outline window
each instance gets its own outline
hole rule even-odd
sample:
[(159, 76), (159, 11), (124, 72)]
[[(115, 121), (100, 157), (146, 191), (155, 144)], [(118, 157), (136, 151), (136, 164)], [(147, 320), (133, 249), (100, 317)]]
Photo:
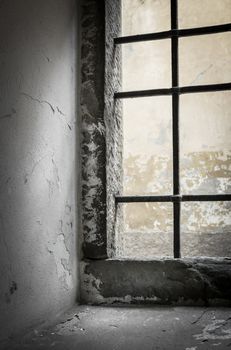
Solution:
[[(144, 226), (151, 228), (150, 235), (153, 228), (157, 228), (153, 243), (163, 256), (171, 256), (172, 251), (174, 258), (190, 255), (216, 255), (214, 248), (222, 239), (224, 243), (217, 255), (224, 256), (230, 255), (231, 245), (230, 193), (231, 185), (231, 146), (230, 142), (231, 118), (229, 113), (231, 84), (230, 79), (230, 35), (231, 25), (226, 23), (230, 21), (231, 11), (230, 2), (225, 0), (197, 0), (162, 0), (158, 1), (142, 0), (131, 1), (124, 0), (123, 5), (129, 17), (129, 10), (133, 11), (134, 26), (125, 25), (130, 21), (123, 21), (123, 36), (114, 38), (115, 47), (122, 47), (122, 61), (123, 87), (122, 91), (115, 91), (114, 98), (123, 102), (123, 116), (131, 119), (125, 130), (135, 135), (132, 147), (144, 148), (143, 155), (151, 144), (147, 141), (153, 132), (152, 139), (156, 137), (156, 144), (161, 141), (155, 135), (165, 136), (165, 145), (156, 149), (160, 156), (156, 159), (151, 150), (148, 167), (139, 174), (134, 161), (135, 155), (126, 166), (132, 179), (136, 185), (129, 189), (126, 184), (124, 194), (116, 196), (116, 205), (125, 207), (124, 214), (136, 228)], [(216, 230), (221, 230), (220, 234), (201, 237), (187, 229), (198, 221), (206, 234), (209, 222), (204, 217), (206, 212)], [(149, 241), (143, 233), (144, 247), (143, 256), (148, 255)], [(194, 249), (202, 242), (207, 244), (207, 250)], [(197, 182), (203, 177), (203, 173), (207, 174), (207, 183), (202, 178), (203, 186), (198, 186)], [(140, 232), (132, 231), (133, 240), (139, 241)], [(144, 173), (149, 182), (149, 188), (142, 183)], [(209, 178), (208, 174), (212, 167), (214, 175)], [(206, 65), (205, 71), (197, 68)], [(139, 245), (132, 250), (139, 252)], [(135, 66), (131, 56), (136, 57)], [(207, 153), (200, 150), (207, 147)], [(139, 110), (139, 116), (133, 112)], [(219, 181), (219, 188), (214, 183)], [(142, 141), (137, 145), (138, 138)], [(198, 146), (193, 150), (196, 142)]]

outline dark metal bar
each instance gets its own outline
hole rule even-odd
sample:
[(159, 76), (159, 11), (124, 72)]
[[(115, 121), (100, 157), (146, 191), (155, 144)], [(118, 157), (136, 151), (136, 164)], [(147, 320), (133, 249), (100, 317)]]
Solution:
[(169, 195), (170, 196), (116, 196), (115, 199), (116, 203), (123, 203), (148, 202), (172, 202), (173, 200), (173, 196)]
[(190, 86), (180, 87), (179, 89), (179, 93), (181, 94), (194, 93), (207, 92), (220, 91), (231, 90), (231, 83), (221, 83), (223, 84), (218, 84), (202, 85)]
[(183, 202), (194, 201), (192, 202), (199, 201), (231, 201), (231, 194), (216, 194), (212, 195), (184, 195), (182, 196), (182, 200)]
[(168, 88), (164, 89), (157, 89), (145, 90), (133, 91), (121, 92), (117, 92), (114, 94), (114, 98), (119, 99), (127, 98), (146, 97), (155, 96), (170, 95), (172, 94), (172, 90), (171, 88)]
[(115, 199), (116, 203), (130, 203), (149, 202), (174, 202), (172, 203), (180, 202), (184, 202), (215, 201), (231, 201), (231, 194), (212, 194), (210, 195), (174, 195), (152, 196), (115, 196)]
[(177, 37), (183, 37), (194, 36), (203, 35), (214, 34), (218, 33), (227, 32), (231, 30), (231, 23), (227, 23), (227, 24), (218, 25), (202, 27), (193, 28), (185, 29), (181, 29), (177, 31), (179, 32), (175, 34), (179, 36)]
[(170, 29), (169, 31), (165, 31), (156, 33), (151, 33), (135, 35), (127, 36), (120, 37), (114, 38), (114, 43), (115, 45), (122, 44), (126, 44), (130, 43), (147, 41), (158, 40), (164, 39), (171, 38), (172, 34), (172, 32)]
[(179, 258), (181, 257), (180, 250), (180, 221), (181, 207), (181, 203), (179, 202), (174, 202), (173, 209), (173, 248), (174, 258)]
[[(179, 196), (180, 192), (179, 164), (179, 95), (178, 91), (174, 91), (172, 95), (172, 133), (173, 155), (173, 195)], [(180, 202), (174, 202), (173, 212), (174, 220), (174, 258), (180, 258)], [(178, 37), (174, 35), (171, 39), (171, 58), (172, 62), (171, 66), (172, 70), (172, 88), (178, 87), (179, 84), (178, 79), (179, 74), (178, 69)], [(171, 0), (171, 30), (178, 30), (178, 0)]]
[(175, 195), (179, 195), (180, 191), (180, 186), (179, 169), (180, 165), (179, 164), (179, 95), (175, 92), (172, 97), (172, 133), (173, 153), (173, 194)]
[(177, 31), (178, 29), (178, 0), (171, 0), (171, 30), (173, 30)]
[(173, 28), (172, 30), (154, 33), (150, 33), (138, 35), (134, 35), (114, 38), (114, 44), (118, 45), (119, 44), (125, 44), (137, 42), (149, 41), (166, 39), (174, 37), (185, 37), (202, 35), (213, 34), (230, 31), (231, 29), (231, 24), (229, 23), (227, 24), (210, 26), (204, 27), (185, 29), (179, 29)]
[(185, 29), (180, 29), (176, 35), (178, 35), (178, 37), (185, 37), (203, 35), (214, 34), (218, 33), (227, 32), (231, 30), (231, 23), (227, 23), (227, 24), (218, 25), (202, 27), (193, 28)]
[(116, 92), (113, 97), (117, 99), (132, 98), (147, 97), (156, 96), (171, 95), (175, 93), (181, 94), (194, 93), (211, 92), (216, 91), (220, 91), (231, 90), (231, 83), (224, 83), (222, 84), (198, 85), (194, 86), (177, 87), (169, 88), (158, 89), (144, 90), (134, 91), (120, 92)]

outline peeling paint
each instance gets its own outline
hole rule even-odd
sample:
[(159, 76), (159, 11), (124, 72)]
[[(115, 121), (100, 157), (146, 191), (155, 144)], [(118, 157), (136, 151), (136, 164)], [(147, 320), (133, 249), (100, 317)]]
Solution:
[(79, 84), (77, 70), (80, 40), (78, 36), (78, 3), (74, 0), (61, 1), (51, 0), (42, 3), (22, 1), (18, 2), (0, 1), (0, 96), (0, 157), (1, 161), (0, 174), (0, 270), (0, 339), (16, 333), (22, 334), (27, 329), (34, 325), (39, 324), (55, 316), (74, 303), (78, 294), (77, 246), (76, 231), (76, 202), (79, 197), (76, 174), (80, 172), (78, 155), (79, 151), (79, 124), (76, 98), (79, 94)]
[[(124, 228), (119, 233), (123, 238), (121, 245), (121, 251), (119, 256), (140, 256), (138, 257), (172, 256), (172, 234), (173, 228), (172, 205), (164, 203), (132, 203), (121, 205), (124, 219)], [(230, 231), (231, 227), (230, 204), (226, 202), (208, 202), (197, 203), (183, 203), (181, 219), (182, 231), (182, 250), (183, 256), (229, 256), (231, 247)], [(181, 193), (188, 194), (230, 193), (231, 185), (231, 151), (205, 151), (203, 152), (193, 152), (183, 156), (181, 167)], [(152, 156), (144, 155), (129, 155), (124, 161), (125, 172), (124, 177), (124, 195), (131, 195), (144, 194), (149, 195), (172, 194), (172, 175), (171, 160), (166, 156)], [(221, 240), (217, 235), (223, 236)]]
[(26, 184), (31, 176), (32, 176), (36, 168), (43, 160), (49, 156), (47, 153), (46, 155), (41, 157), (41, 158), (34, 162), (33, 166), (29, 173), (26, 173), (24, 179), (24, 184)]
[[(82, 41), (81, 64), (81, 75), (82, 79), (81, 90), (82, 133), (82, 155), (82, 218), (83, 236), (84, 240), (83, 244), (84, 254), (89, 257), (106, 257), (106, 171), (105, 167), (106, 163), (106, 148), (105, 131), (104, 108), (104, 60), (97, 60), (104, 48), (104, 7), (101, 2), (85, 1), (83, 8), (81, 21), (82, 23)], [(91, 19), (89, 22), (89, 12)]]
[(64, 284), (65, 288), (69, 289), (71, 288), (73, 284), (73, 280), (72, 275), (70, 264), (70, 253), (65, 241), (65, 236), (63, 232), (59, 232), (59, 233), (55, 242), (53, 243), (50, 242), (47, 246), (47, 249), (49, 253), (53, 255), (55, 261), (57, 274), (59, 279), (64, 282)]
[(54, 158), (51, 159), (53, 166), (54, 172), (56, 177), (56, 181), (58, 189), (60, 190), (60, 185), (61, 185), (60, 181), (59, 170), (57, 165), (54, 159)]

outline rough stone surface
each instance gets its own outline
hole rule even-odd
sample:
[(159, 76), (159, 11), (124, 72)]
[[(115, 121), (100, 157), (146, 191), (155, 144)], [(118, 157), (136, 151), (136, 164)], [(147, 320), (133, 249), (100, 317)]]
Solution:
[(83, 251), (85, 256), (89, 258), (101, 258), (107, 256), (106, 247), (106, 130), (104, 118), (104, 79), (105, 57), (105, 19), (104, 0), (87, 0), (82, 2), (81, 31), (82, 48), (81, 51), (81, 102), (82, 124), (82, 219), (83, 241)]
[(82, 215), (83, 249), (84, 257), (98, 259), (115, 255), (115, 229), (116, 225), (115, 221), (116, 215), (114, 195), (121, 193), (122, 179), (122, 131), (121, 108), (120, 102), (114, 100), (114, 92), (120, 90), (120, 66), (121, 52), (120, 47), (115, 47), (113, 38), (119, 35), (120, 27), (120, 0), (113, 1), (109, 0), (92, 1), (88, 0), (82, 3), (82, 46), (81, 57), (82, 61), (81, 72), (82, 83), (81, 88), (82, 134)]
[(12, 339), (0, 348), (4, 350), (35, 350), (39, 349), (74, 350), (158, 350), (208, 350), (215, 349), (222, 350), (230, 348), (231, 340), (231, 314), (229, 308), (182, 307), (147, 307), (143, 306), (117, 307), (96, 307), (80, 306), (72, 310), (64, 315), (51, 326), (44, 328), (32, 328), (31, 332), (25, 336), (17, 339)]
[(82, 301), (90, 304), (113, 303), (145, 303), (164, 304), (187, 305), (208, 305), (213, 304), (222, 305), (231, 304), (231, 258), (217, 259), (201, 258), (184, 260), (178, 259), (165, 259), (152, 261), (126, 260), (109, 260), (93, 262), (88, 261), (82, 262), (82, 278), (81, 295)]
[(121, 28), (121, 0), (106, 0), (106, 50), (105, 73), (105, 116), (107, 141), (107, 236), (108, 240), (107, 245), (108, 256), (112, 257), (118, 254), (117, 249), (122, 244), (118, 241), (118, 237), (122, 238), (116, 233), (120, 231), (120, 223), (121, 209), (115, 207), (115, 195), (122, 194), (122, 178), (123, 176), (122, 161), (123, 139), (122, 112), (121, 100), (114, 100), (114, 93), (121, 90), (121, 49), (119, 45), (115, 46), (114, 43), (113, 38), (119, 36)]
[(76, 301), (78, 270), (77, 272), (76, 231), (77, 224), (76, 215), (76, 188), (77, 180), (75, 175), (76, 165), (76, 88), (77, 32), (76, 0), (42, 0), (38, 1), (22, 0), (2, 0), (0, 6), (0, 199), (0, 339), (34, 324), (38, 324), (71, 306)]

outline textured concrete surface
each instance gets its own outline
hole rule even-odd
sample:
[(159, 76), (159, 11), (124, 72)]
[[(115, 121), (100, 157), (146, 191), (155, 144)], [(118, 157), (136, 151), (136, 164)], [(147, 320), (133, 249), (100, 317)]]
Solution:
[(121, 0), (106, 0), (106, 39), (105, 82), (105, 115), (107, 143), (107, 180), (106, 184), (107, 192), (107, 247), (108, 257), (112, 257), (119, 253), (117, 250), (122, 245), (118, 241), (118, 232), (120, 232), (120, 208), (116, 208), (114, 196), (118, 194), (122, 194), (122, 181), (123, 173), (122, 164), (123, 142), (122, 107), (121, 101), (114, 98), (114, 93), (121, 90), (121, 49), (120, 45), (114, 45), (113, 38), (120, 35), (120, 30), (121, 20), (120, 16), (121, 4)]
[(74, 304), (76, 300), (78, 274), (77, 270), (76, 233), (77, 229), (76, 210), (76, 135), (78, 131), (76, 124), (77, 69), (76, 65), (78, 50), (76, 0), (11, 0), (7, 1), (3, 0), (0, 5), (0, 186), (0, 338), (53, 316)]
[(107, 256), (106, 231), (106, 130), (104, 116), (104, 79), (105, 57), (105, 21), (104, 0), (94, 1), (87, 0), (82, 2), (81, 21), (81, 40), (82, 44), (81, 53), (81, 103), (82, 125), (82, 151), (81, 155), (82, 159), (82, 217), (83, 239), (83, 247), (84, 255), (89, 258), (102, 258)]
[(7, 344), (0, 345), (1, 350), (45, 349), (70, 350), (74, 349), (83, 350), (194, 350), (206, 350), (217, 349), (222, 350), (229, 349), (231, 345), (231, 310), (223, 308), (217, 309), (212, 308), (178, 307), (176, 308), (166, 307), (95, 307), (81, 306), (74, 309), (69, 313), (63, 316), (57, 323), (50, 327), (43, 329), (32, 329), (28, 335), (19, 339), (13, 339)]
[(221, 259), (199, 258), (197, 259), (187, 259), (183, 260), (179, 259), (142, 260), (121, 260), (87, 261), (81, 262), (82, 275), (81, 292), (81, 298), (84, 303), (99, 304), (109, 304), (121, 302), (126, 303), (143, 303), (183, 305), (224, 305), (231, 304), (231, 258)]
[(81, 102), (82, 124), (82, 203), (83, 254), (87, 258), (99, 259), (115, 255), (115, 216), (116, 218), (114, 195), (120, 193), (122, 188), (122, 134), (121, 103), (114, 100), (114, 92), (120, 90), (121, 77), (120, 64), (120, 47), (114, 47), (113, 37), (117, 37), (120, 30), (120, 0), (87, 0), (82, 2), (81, 28), (81, 40), (82, 44), (81, 55)]

